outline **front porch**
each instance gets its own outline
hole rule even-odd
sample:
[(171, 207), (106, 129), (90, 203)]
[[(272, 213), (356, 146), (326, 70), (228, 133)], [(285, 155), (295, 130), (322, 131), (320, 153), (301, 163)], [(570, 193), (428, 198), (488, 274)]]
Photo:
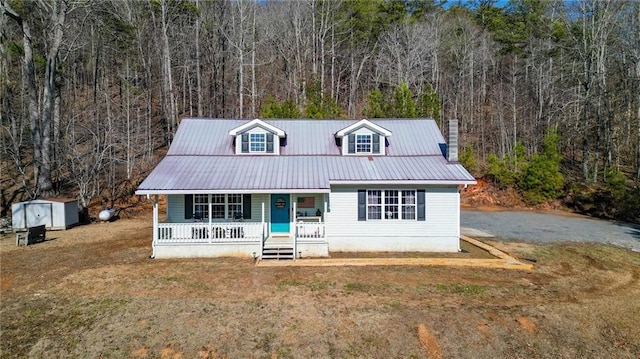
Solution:
[[(297, 204), (304, 201), (297, 198), (310, 198), (294, 194), (286, 195), (253, 194), (249, 199), (245, 193), (242, 203), (232, 211), (224, 211), (229, 218), (211, 218), (220, 212), (215, 212), (216, 198), (211, 195), (200, 196), (200, 201), (205, 202), (202, 198), (210, 200), (201, 204), (186, 195), (182, 196), (168, 196), (166, 219), (159, 221), (160, 216), (156, 196), (152, 197), (154, 222), (153, 231), (153, 258), (185, 257), (247, 256), (264, 259), (294, 259), (302, 257), (328, 256), (328, 243), (326, 239), (326, 227), (322, 210), (318, 208), (299, 210)], [(192, 216), (187, 215), (194, 202), (199, 206)], [(243, 213), (253, 218), (247, 219), (236, 215)], [(320, 205), (326, 208), (326, 201), (318, 201)], [(184, 212), (184, 218), (175, 214)], [(280, 200), (284, 197), (285, 201), (284, 206)], [(318, 194), (319, 199), (324, 195)]]
[(286, 235), (281, 234), (269, 235), (268, 223), (254, 222), (245, 222), (179, 223), (165, 223), (158, 223), (156, 236), (153, 242), (154, 253), (156, 257), (181, 257), (186, 255), (200, 257), (231, 256), (250, 256), (263, 259), (294, 259), (304, 257), (317, 257), (328, 256), (328, 245), (325, 232), (325, 223), (321, 222), (310, 223), (300, 222), (295, 223), (293, 233)]

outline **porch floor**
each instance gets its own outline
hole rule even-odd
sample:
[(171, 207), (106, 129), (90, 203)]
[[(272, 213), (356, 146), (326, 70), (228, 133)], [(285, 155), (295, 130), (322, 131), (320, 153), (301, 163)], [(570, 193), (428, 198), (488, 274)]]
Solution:
[(291, 246), (293, 243), (293, 236), (289, 235), (272, 235), (267, 238), (264, 243), (265, 247), (268, 246), (280, 246), (287, 245)]

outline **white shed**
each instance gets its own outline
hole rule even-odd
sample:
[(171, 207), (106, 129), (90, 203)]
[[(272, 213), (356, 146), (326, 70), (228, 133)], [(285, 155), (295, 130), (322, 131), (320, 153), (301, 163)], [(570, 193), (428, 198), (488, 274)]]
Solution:
[(77, 200), (62, 198), (47, 198), (15, 203), (12, 206), (12, 224), (14, 231), (25, 230), (29, 227), (41, 225), (45, 225), (47, 229), (66, 229), (78, 224), (79, 220)]

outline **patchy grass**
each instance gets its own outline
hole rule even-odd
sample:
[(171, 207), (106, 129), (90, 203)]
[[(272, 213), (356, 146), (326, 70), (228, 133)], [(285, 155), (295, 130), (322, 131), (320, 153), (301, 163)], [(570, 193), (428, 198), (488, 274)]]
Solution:
[(465, 296), (480, 296), (484, 294), (486, 290), (485, 286), (473, 284), (457, 284), (459, 283), (451, 284), (452, 283), (446, 284), (439, 283), (435, 285), (437, 289), (442, 292), (452, 294), (457, 294)]

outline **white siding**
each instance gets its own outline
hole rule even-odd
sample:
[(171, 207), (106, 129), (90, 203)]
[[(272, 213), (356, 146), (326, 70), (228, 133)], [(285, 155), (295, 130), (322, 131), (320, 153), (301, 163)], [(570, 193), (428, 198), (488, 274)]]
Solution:
[(166, 203), (167, 211), (166, 222), (178, 223), (191, 222), (191, 220), (186, 220), (184, 214), (185, 214), (184, 201), (184, 195), (167, 195)]
[[(333, 187), (330, 196), (331, 207), (326, 219), (327, 224), (326, 231), (330, 251), (459, 251), (459, 194), (456, 186), (449, 187), (425, 187), (426, 213), (426, 221), (371, 221), (358, 221), (358, 214), (357, 189), (373, 189), (375, 188)], [(399, 187), (377, 187), (374, 189), (414, 189), (412, 188), (400, 188)]]
[(262, 219), (262, 204), (264, 201), (265, 213), (265, 222), (268, 222), (270, 215), (270, 194), (251, 194), (251, 217), (250, 221), (255, 222), (260, 222)]

